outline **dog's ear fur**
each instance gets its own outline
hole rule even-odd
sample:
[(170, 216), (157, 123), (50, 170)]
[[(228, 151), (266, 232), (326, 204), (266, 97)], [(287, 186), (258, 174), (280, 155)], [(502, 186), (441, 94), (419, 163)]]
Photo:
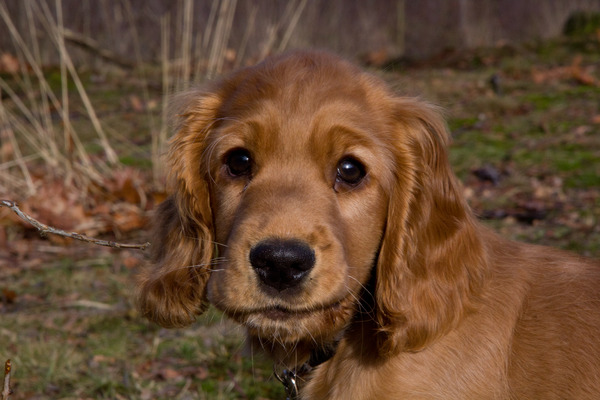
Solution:
[(173, 194), (157, 208), (152, 224), (153, 236), (151, 244), (153, 264), (140, 273), (138, 280), (137, 302), (142, 314), (151, 320), (165, 327), (180, 327), (188, 325), (194, 321), (196, 316), (206, 309), (205, 287), (210, 274), (214, 248), (214, 233), (211, 208), (207, 166), (203, 159), (210, 130), (215, 122), (221, 102), (217, 92), (190, 91), (175, 99), (177, 118), (176, 132), (171, 140), (168, 155), (168, 187)]
[(444, 120), (433, 106), (413, 99), (396, 98), (394, 106), (397, 127), (395, 181), (390, 194), (387, 222), (376, 270), (376, 293), (377, 315), (381, 330), (380, 352), (393, 355), (399, 351), (419, 351), (433, 340), (451, 329), (469, 308), (470, 299), (480, 286), (487, 265), (482, 243), (478, 236), (478, 226), (462, 194), (458, 183), (450, 168), (447, 153), (448, 134)]

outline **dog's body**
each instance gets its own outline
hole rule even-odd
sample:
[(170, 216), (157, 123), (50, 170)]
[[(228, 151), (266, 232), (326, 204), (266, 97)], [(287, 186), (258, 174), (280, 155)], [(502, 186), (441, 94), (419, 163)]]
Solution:
[(587, 260), (547, 248), (506, 242), (488, 233), (487, 243), (491, 260), (491, 268), (474, 311), (465, 316), (458, 326), (419, 352), (404, 352), (389, 358), (380, 358), (371, 338), (378, 328), (368, 321), (352, 326), (331, 361), (318, 368), (308, 384), (306, 399), (597, 399), (600, 389), (600, 347), (596, 333), (600, 326), (599, 305), (598, 265)]
[[(434, 107), (418, 101), (394, 96), (381, 81), (326, 53), (296, 53), (272, 59), (233, 74), (205, 92), (195, 91), (182, 97), (181, 120), (171, 145), (170, 162), (173, 195), (157, 210), (155, 266), (141, 274), (139, 297), (142, 313), (164, 326), (186, 326), (205, 308), (207, 300), (245, 326), (252, 341), (260, 344), (276, 363), (292, 368), (301, 365), (319, 348), (335, 346), (333, 356), (307, 373), (301, 395), (303, 399), (600, 399), (600, 264), (564, 252), (502, 240), (479, 224), (466, 203), (446, 157), (447, 128)], [(219, 259), (214, 256), (213, 242), (218, 244)]]

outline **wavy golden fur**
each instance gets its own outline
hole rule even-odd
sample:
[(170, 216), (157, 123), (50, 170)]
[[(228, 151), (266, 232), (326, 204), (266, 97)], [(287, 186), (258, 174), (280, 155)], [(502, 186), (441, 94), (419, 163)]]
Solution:
[(291, 367), (302, 364), (316, 348), (338, 343), (334, 356), (304, 377), (302, 399), (600, 399), (600, 264), (565, 252), (504, 240), (480, 225), (465, 200), (447, 159), (447, 128), (437, 109), (423, 101), (394, 95), (383, 82), (335, 56), (321, 52), (297, 52), (273, 58), (241, 70), (204, 89), (191, 91), (179, 97), (177, 113), (178, 123), (168, 156), (172, 196), (158, 208), (154, 225), (154, 264), (140, 274), (138, 297), (143, 315), (165, 327), (182, 327), (191, 323), (210, 303), (246, 327), (251, 341), (260, 344), (276, 363)]

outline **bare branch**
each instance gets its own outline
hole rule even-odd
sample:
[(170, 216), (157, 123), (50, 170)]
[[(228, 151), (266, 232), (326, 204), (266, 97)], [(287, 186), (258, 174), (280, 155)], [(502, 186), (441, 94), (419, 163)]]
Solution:
[(3, 400), (8, 400), (10, 395), (12, 394), (12, 391), (10, 387), (10, 380), (11, 366), (11, 362), (9, 358), (5, 363), (4, 374), (4, 378), (3, 389), (1, 393), (0, 394), (0, 399)]
[(115, 248), (139, 249), (144, 250), (151, 245), (149, 242), (142, 244), (127, 244), (97, 239), (93, 238), (74, 232), (67, 232), (63, 230), (48, 226), (38, 221), (32, 217), (21, 211), (14, 201), (4, 200), (0, 200), (0, 206), (8, 207), (22, 219), (38, 229), (40, 235), (44, 237), (48, 234), (54, 234), (60, 236), (74, 239), (93, 244)]

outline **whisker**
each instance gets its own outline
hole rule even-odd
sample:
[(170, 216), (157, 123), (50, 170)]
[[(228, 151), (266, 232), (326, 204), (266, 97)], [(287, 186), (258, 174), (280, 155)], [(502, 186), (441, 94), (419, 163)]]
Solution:
[[(227, 260), (223, 259), (221, 260), (213, 260), (209, 263), (197, 264), (181, 266), (176, 268), (163, 271), (160, 271), (160, 276), (156, 279), (160, 279), (165, 276), (173, 272), (187, 269), (191, 269), (196, 270), (196, 272), (204, 273), (208, 273), (221, 272), (226, 270), (223, 268), (213, 268), (210, 266), (215, 266), (227, 262)], [(195, 278), (191, 275), (188, 282), (192, 281)]]
[(374, 296), (367, 286), (361, 282), (356, 278), (351, 275), (348, 275), (348, 278), (352, 279), (358, 283), (363, 292), (367, 294), (369, 297), (374, 298)]
[(212, 244), (224, 247), (229, 247), (228, 245), (212, 240), (189, 235), (184, 235), (183, 237), (188, 239), (197, 240), (211, 244)]
[[(359, 311), (363, 313), (368, 315), (372, 315), (375, 310), (373, 304), (370, 309), (366, 309), (364, 302), (359, 296), (348, 287), (346, 286), (349, 294), (355, 301), (359, 308)], [(367, 287), (354, 277), (349, 275), (348, 277), (356, 281), (360, 286), (363, 292), (367, 294), (369, 297), (373, 298), (373, 295)]]

